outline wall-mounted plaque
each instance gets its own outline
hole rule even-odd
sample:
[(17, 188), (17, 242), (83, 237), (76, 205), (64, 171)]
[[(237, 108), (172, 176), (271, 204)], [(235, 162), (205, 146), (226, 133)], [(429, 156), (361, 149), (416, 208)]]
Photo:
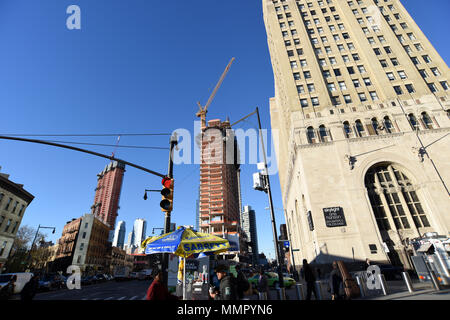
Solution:
[(323, 208), (324, 215), (327, 228), (328, 227), (337, 227), (346, 226), (346, 222), (342, 207), (332, 207), (330, 208)]

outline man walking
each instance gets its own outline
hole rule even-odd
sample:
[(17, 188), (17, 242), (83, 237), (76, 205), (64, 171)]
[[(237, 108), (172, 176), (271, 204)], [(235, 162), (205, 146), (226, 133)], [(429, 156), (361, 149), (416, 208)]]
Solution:
[(341, 298), (340, 293), (340, 286), (342, 282), (342, 276), (341, 276), (336, 260), (335, 262), (334, 260), (332, 265), (333, 269), (331, 273), (330, 274), (329, 281), (330, 291), (332, 298), (332, 300), (338, 300)]
[(241, 300), (244, 298), (244, 293), (249, 290), (250, 285), (246, 277), (241, 269), (241, 266), (239, 265), (236, 266), (237, 276), (237, 287), (238, 299)]
[(235, 282), (231, 275), (227, 275), (228, 268), (224, 265), (218, 265), (215, 270), (217, 277), (220, 282), (220, 287), (219, 292), (210, 292), (210, 296), (215, 300), (237, 300), (237, 290)]
[(305, 279), (307, 288), (307, 295), (306, 300), (311, 300), (311, 295), (313, 292), (316, 300), (318, 299), (318, 298), (315, 286), (315, 283), (316, 279), (313, 271), (311, 267), (308, 263), (306, 259), (303, 259), (303, 266), (301, 271), (302, 275), (302, 278)]
[(259, 274), (257, 289), (259, 293), (265, 293), (267, 301), (268, 299), (269, 301), (269, 293), (268, 282), (267, 277), (264, 272), (263, 269), (260, 269)]

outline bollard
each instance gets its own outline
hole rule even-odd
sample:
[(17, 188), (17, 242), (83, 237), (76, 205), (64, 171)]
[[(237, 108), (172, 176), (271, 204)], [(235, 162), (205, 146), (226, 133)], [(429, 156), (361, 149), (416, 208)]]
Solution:
[(366, 295), (365, 289), (362, 281), (360, 277), (361, 276), (356, 276), (357, 283), (359, 287), (361, 296), (363, 299)]
[(384, 295), (387, 295), (388, 293), (387, 286), (385, 278), (383, 274), (378, 274), (378, 278), (380, 282), (382, 290)]
[(299, 300), (305, 300), (304, 294), (303, 291), (303, 285), (301, 284), (296, 284), (296, 288), (297, 298)]
[(259, 292), (259, 300), (267, 300), (267, 292)]
[(321, 283), (320, 281), (316, 281), (315, 284), (316, 292), (317, 296), (316, 297), (315, 296), (316, 300), (323, 300), (322, 289)]
[(282, 288), (277, 288), (277, 296), (278, 300), (286, 300), (285, 288), (284, 287)]
[(442, 289), (438, 280), (435, 275), (434, 271), (430, 270), (430, 276), (433, 284), (436, 290), (440, 291)]
[(407, 272), (403, 272), (402, 275), (409, 292), (412, 293), (414, 292), (414, 290), (409, 274)]

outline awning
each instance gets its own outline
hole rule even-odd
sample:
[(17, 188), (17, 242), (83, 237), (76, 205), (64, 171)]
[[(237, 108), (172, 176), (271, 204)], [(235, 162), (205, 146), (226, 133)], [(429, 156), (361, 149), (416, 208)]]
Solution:
[(430, 243), (424, 243), (426, 244), (421, 244), (421, 245), (418, 250), (415, 251), (419, 252), (427, 252), (430, 248), (433, 245)]

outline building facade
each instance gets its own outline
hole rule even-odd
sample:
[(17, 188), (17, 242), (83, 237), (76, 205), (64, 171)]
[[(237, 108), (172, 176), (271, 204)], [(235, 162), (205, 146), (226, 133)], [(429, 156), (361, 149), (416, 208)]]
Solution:
[(123, 248), (125, 243), (126, 226), (125, 221), (119, 221), (116, 227), (114, 234), (114, 238), (112, 243), (113, 247), (116, 247)]
[(98, 179), (94, 201), (94, 203), (91, 208), (91, 213), (104, 223), (110, 226), (110, 230), (114, 230), (116, 219), (118, 215), (120, 195), (122, 186), (125, 169), (125, 164), (116, 161), (112, 161), (106, 166), (102, 172), (97, 175)]
[(26, 209), (34, 198), (34, 196), (32, 195), (23, 188), (23, 185), (15, 183), (9, 180), (9, 175), (0, 172), (0, 272), (2, 271), (3, 267), (9, 256), (12, 246)]
[(258, 245), (257, 231), (255, 211), (251, 208), (252, 207), (248, 205), (244, 207), (241, 219), (241, 225), (243, 230), (247, 236), (248, 242), (249, 242), (249, 246), (252, 264), (257, 265), (258, 263), (258, 256), (259, 252)]
[(90, 273), (94, 272), (108, 271), (111, 261), (111, 244), (108, 240), (109, 232), (110, 231), (109, 226), (92, 214), (85, 214), (81, 219), (78, 236), (75, 244), (72, 263), (74, 265), (78, 265), (82, 272)]
[(450, 217), (446, 212), (449, 207), (450, 166), (449, 159), (450, 104), (448, 87), (449, 69), (399, 0), (375, 0), (327, 1), (263, 0), (264, 18), (275, 81), (275, 96), (270, 99), (271, 127), (279, 133), (277, 159), (286, 221), (289, 225), (293, 247), (301, 249), (293, 254), (297, 262), (304, 258), (315, 263), (327, 264), (336, 259), (351, 261), (369, 259), (410, 267), (408, 240), (432, 231), (447, 235), (450, 229)]
[(200, 200), (199, 207), (200, 223), (199, 221), (200, 232), (209, 233), (220, 236), (229, 240), (232, 248), (229, 252), (239, 253), (241, 238), (239, 196), (238, 183), (239, 165), (238, 161), (239, 151), (235, 137), (230, 125), (229, 121), (222, 122), (216, 119), (208, 121), (208, 125), (202, 129), (203, 135), (201, 149), (200, 180)]
[(82, 218), (78, 218), (67, 222), (63, 229), (61, 238), (59, 238), (58, 243), (58, 247), (55, 260), (54, 261), (54, 269), (57, 271), (61, 271), (65, 272), (68, 266), (72, 264), (74, 250), (77, 241), (81, 223)]

